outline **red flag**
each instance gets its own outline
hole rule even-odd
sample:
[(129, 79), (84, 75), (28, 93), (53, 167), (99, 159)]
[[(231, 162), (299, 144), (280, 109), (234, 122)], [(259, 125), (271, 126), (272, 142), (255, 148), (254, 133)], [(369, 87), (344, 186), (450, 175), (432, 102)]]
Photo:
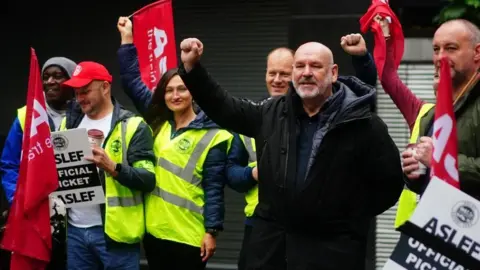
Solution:
[(453, 109), (453, 92), (452, 81), (450, 71), (450, 67), (446, 58), (441, 58), (440, 77), (437, 94), (437, 101), (435, 111), (433, 138), (433, 143), (434, 147), (433, 152), (433, 156), (431, 164), (431, 176), (447, 182), (453, 186), (459, 189), (458, 159), (457, 144), (457, 136), (456, 121)]
[(377, 67), (377, 71), (380, 79), (382, 77), (384, 65), (386, 57), (386, 41), (380, 25), (373, 20), (378, 14), (384, 18), (390, 17), (391, 20), (390, 25), (390, 37), (394, 45), (395, 55), (395, 64), (398, 69), (404, 52), (404, 37), (401, 24), (395, 14), (390, 7), (387, 0), (372, 0), (372, 3), (368, 10), (360, 20), (361, 30), (365, 34), (370, 28), (374, 35), (374, 41), (375, 45), (374, 52), (374, 59)]
[(160, 0), (144, 7), (134, 13), (133, 21), (134, 31), (134, 43), (138, 51), (139, 65), (142, 79), (149, 89), (154, 90), (158, 83), (163, 73), (172, 68), (177, 67), (176, 48), (175, 41), (173, 17), (171, 0)]
[(58, 188), (58, 179), (54, 155), (52, 147), (49, 127), (39, 65), (34, 49), (32, 47), (27, 100), (27, 107), (18, 182), (16, 191), (8, 219), (2, 242), (2, 247), (13, 252), (11, 260), (11, 270), (17, 270), (44, 269), (50, 260), (52, 245), (49, 206), (49, 195)]

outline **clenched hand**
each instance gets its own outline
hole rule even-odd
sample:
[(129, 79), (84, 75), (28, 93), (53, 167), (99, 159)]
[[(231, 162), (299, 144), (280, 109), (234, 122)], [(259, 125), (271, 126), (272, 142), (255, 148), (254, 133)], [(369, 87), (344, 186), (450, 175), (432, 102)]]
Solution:
[(121, 35), (121, 44), (132, 44), (133, 42), (133, 37), (132, 24), (131, 20), (127, 17), (119, 17), (117, 25), (117, 28)]
[(203, 45), (202, 43), (199, 39), (195, 38), (187, 38), (182, 41), (180, 45), (181, 53), (181, 59), (184, 65), (186, 71), (189, 72), (193, 67), (200, 59), (203, 53)]
[(345, 52), (351, 55), (362, 56), (366, 54), (367, 54), (367, 50), (366, 43), (362, 35), (360, 34), (348, 34), (350, 35), (343, 36), (341, 39), (341, 43), (340, 43), (342, 47)]

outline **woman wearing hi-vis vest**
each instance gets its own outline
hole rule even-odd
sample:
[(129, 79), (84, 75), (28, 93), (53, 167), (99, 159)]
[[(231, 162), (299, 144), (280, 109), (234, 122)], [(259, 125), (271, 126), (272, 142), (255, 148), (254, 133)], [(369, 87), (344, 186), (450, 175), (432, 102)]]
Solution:
[(168, 70), (160, 79), (153, 94), (142, 81), (139, 69), (136, 49), (132, 41), (131, 22), (126, 18), (120, 18), (117, 26), (122, 36), (122, 44), (118, 52), (120, 63), (121, 76), (124, 89), (153, 131), (154, 137), (154, 152), (158, 161), (156, 165), (156, 186), (154, 191), (145, 197), (146, 228), (147, 233), (144, 240), (144, 249), (150, 269), (205, 269), (206, 262), (215, 253), (217, 233), (223, 229), (224, 211), (224, 196), (225, 170), (227, 155), (234, 135), (220, 128), (201, 111), (195, 112), (192, 97), (175, 69)]

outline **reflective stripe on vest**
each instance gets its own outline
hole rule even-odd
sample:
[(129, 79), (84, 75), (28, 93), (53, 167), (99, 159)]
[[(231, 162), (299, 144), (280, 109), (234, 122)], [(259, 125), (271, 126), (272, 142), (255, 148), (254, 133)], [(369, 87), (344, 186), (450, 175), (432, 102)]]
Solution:
[[(124, 197), (116, 196), (106, 198), (108, 206), (113, 207), (128, 207), (135, 206), (143, 204), (143, 197), (141, 193), (137, 193), (132, 197)], [(126, 140), (127, 126), (130, 119), (125, 120), (121, 122), (121, 130), (122, 156), (122, 160), (121, 164), (124, 166), (128, 166), (127, 153), (127, 145)]]
[[(142, 192), (130, 189), (124, 186), (117, 181), (108, 173), (104, 172), (105, 182), (104, 180), (105, 198), (105, 210), (104, 231), (115, 242), (132, 244), (140, 242), (145, 232), (145, 219)], [(106, 153), (112, 161), (125, 165), (129, 165), (127, 156), (129, 144), (140, 123), (144, 122), (142, 118), (138, 117), (130, 117), (117, 124), (111, 131), (103, 145)], [(66, 130), (66, 117), (61, 121), (60, 130)], [(150, 170), (153, 172), (153, 163)], [(136, 166), (136, 164), (131, 165)]]
[(156, 179), (156, 186), (153, 192), (146, 194), (145, 200), (146, 220), (146, 228), (149, 234), (159, 239), (167, 240), (192, 246), (200, 247), (201, 241), (205, 234), (204, 208), (206, 196), (202, 184), (204, 172), (204, 164), (211, 149), (222, 143), (227, 143), (227, 152), (230, 147), (233, 135), (227, 131), (220, 129), (189, 129), (172, 138), (172, 126), (166, 121), (161, 127), (155, 139), (154, 151), (158, 161), (155, 169)]
[[(207, 132), (196, 145), (184, 169), (174, 164), (163, 158), (159, 158), (158, 165), (168, 171), (191, 184), (195, 186), (200, 186), (202, 180), (197, 177), (193, 173), (197, 164), (201, 156), (206, 149), (213, 138), (219, 130), (217, 129), (211, 129), (207, 131)], [(157, 186), (152, 194), (160, 197), (164, 200), (170, 203), (187, 209), (191, 211), (203, 214), (203, 208), (200, 208), (190, 201), (186, 199), (177, 196), (164, 190)]]
[[(258, 204), (258, 185), (255, 185), (255, 186), (248, 191), (247, 191), (245, 195), (246, 205), (244, 209), (245, 217), (249, 217), (253, 216), (254, 211), (256, 207)], [(249, 166), (252, 167), (256, 167), (257, 165), (257, 159), (255, 146), (255, 142), (253, 138), (246, 137), (242, 135), (240, 135), (241, 138), (249, 155)]]
[[(398, 206), (395, 221), (395, 228), (397, 228), (406, 222), (411, 216), (416, 208), (418, 195), (409, 189), (405, 186), (402, 192), (398, 202)], [(434, 104), (427, 103), (423, 104), (415, 121), (410, 138), (409, 143), (416, 143), (419, 137), (420, 125), (421, 120), (434, 106)]]
[(249, 163), (258, 161), (257, 160), (256, 152), (254, 149), (254, 139), (252, 138), (247, 138), (243, 135), (241, 136), (244, 143), (246, 149), (249, 155)]

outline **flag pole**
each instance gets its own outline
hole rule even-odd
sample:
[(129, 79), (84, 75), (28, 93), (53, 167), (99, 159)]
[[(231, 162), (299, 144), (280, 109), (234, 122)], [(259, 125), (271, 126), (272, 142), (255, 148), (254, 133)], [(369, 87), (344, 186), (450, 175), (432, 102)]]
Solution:
[(170, 0), (158, 0), (160, 1), (156, 1), (147, 5), (136, 11), (127, 17), (127, 18), (131, 19), (130, 18), (136, 14), (141, 12), (146, 9), (147, 9), (152, 6), (155, 5), (168, 1), (172, 1)]

